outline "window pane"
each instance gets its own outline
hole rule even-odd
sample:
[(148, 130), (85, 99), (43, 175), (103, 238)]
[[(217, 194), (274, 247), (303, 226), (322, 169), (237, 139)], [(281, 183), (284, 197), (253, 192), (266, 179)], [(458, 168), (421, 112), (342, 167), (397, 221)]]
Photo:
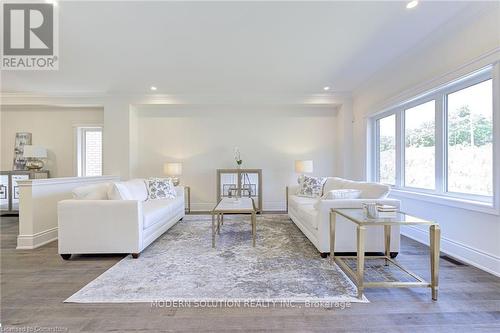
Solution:
[(102, 132), (95, 130), (86, 130), (85, 133), (85, 176), (98, 176), (102, 175)]
[(379, 136), (378, 141), (379, 145), (378, 150), (379, 161), (378, 172), (378, 178), (380, 182), (388, 184), (395, 185), (396, 165), (396, 144), (395, 146), (396, 138), (396, 119), (395, 115), (392, 115), (378, 120), (378, 130)]
[(491, 196), (493, 192), (492, 186), (493, 144), (492, 135), (493, 127), (492, 116), (493, 112), (492, 101), (492, 79), (486, 81), (450, 94), (448, 96), (448, 191)]
[(405, 110), (405, 186), (428, 189), (435, 189), (435, 101), (433, 100), (412, 108)]

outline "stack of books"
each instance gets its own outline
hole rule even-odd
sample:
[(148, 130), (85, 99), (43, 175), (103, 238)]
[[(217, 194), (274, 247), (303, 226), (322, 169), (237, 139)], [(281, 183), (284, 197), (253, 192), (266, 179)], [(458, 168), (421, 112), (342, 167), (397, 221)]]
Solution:
[(380, 218), (389, 218), (396, 217), (397, 215), (397, 207), (388, 205), (377, 205), (377, 209), (379, 217)]

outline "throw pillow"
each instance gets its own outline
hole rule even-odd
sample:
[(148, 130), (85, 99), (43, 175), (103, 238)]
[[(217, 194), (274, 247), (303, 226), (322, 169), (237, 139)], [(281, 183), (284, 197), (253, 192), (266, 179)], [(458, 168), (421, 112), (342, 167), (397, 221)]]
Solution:
[(131, 194), (129, 192), (126, 186), (123, 183), (125, 182), (114, 182), (109, 186), (108, 193), (108, 198), (111, 200), (132, 200)]
[(326, 177), (316, 177), (304, 176), (300, 184), (299, 185), (299, 189), (297, 195), (300, 196), (313, 198), (317, 198), (321, 196), (323, 191), (323, 186), (326, 180)]
[(110, 200), (131, 200), (146, 201), (148, 198), (148, 193), (144, 179), (132, 179), (132, 180), (117, 182), (112, 183), (109, 187), (107, 195)]
[(98, 184), (95, 184), (73, 188), (72, 193), (74, 199), (85, 200), (104, 200), (108, 199), (108, 194), (107, 196), (108, 189), (110, 185), (109, 183), (102, 183)]
[(150, 200), (165, 199), (172, 199), (176, 197), (176, 191), (171, 178), (150, 178), (146, 180), (146, 182), (148, 188), (149, 198)]
[(351, 189), (339, 189), (335, 190), (332, 190), (326, 193), (323, 197), (323, 199), (329, 200), (340, 199), (355, 199), (359, 198), (362, 192), (361, 190)]

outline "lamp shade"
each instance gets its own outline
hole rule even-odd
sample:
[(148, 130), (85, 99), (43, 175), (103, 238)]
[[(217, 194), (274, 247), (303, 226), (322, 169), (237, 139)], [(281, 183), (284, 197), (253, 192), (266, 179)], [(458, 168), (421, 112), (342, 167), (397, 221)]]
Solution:
[(298, 173), (302, 174), (303, 173), (312, 173), (313, 171), (313, 161), (311, 160), (296, 160), (295, 163), (295, 172)]
[(41, 146), (28, 145), (24, 145), (24, 154), (23, 152), (24, 157), (31, 158), (47, 158), (47, 149)]
[(182, 163), (165, 163), (164, 166), (164, 173), (169, 176), (178, 176), (182, 175)]

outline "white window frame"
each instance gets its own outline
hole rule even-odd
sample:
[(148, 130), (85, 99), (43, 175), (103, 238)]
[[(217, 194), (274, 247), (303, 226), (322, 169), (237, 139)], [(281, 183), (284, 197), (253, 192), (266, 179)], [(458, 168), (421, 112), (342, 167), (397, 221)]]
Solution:
[[(87, 132), (94, 131), (100, 131), (102, 135), (103, 125), (76, 125), (75, 128), (76, 139), (75, 141), (76, 173), (78, 177), (85, 177), (86, 171), (85, 169), (86, 161), (85, 159), (86, 157), (84, 153), (86, 151), (85, 142), (85, 137)], [(101, 171), (102, 169), (102, 160), (101, 162)]]
[[(373, 158), (370, 164), (372, 180), (378, 181), (380, 172), (379, 167), (379, 135), (378, 120), (396, 114), (396, 184), (392, 187), (393, 193), (399, 196), (412, 198), (464, 208), (492, 213), (499, 215), (499, 198), (498, 188), (499, 178), (498, 163), (499, 159), (498, 152), (498, 136), (499, 118), (497, 114), (499, 106), (495, 92), (499, 85), (495, 67), (498, 72), (498, 66), (490, 65), (484, 68), (428, 91), (415, 97), (411, 98), (369, 118), (370, 125), (373, 129), (371, 136), (371, 153)], [(493, 164), (493, 196), (487, 196), (463, 193), (447, 192), (448, 167), (447, 162), (448, 137), (447, 132), (447, 96), (452, 93), (491, 79), (493, 80), (493, 154), (492, 158)], [(404, 186), (405, 179), (404, 175), (405, 169), (405, 126), (404, 118), (405, 110), (431, 100), (436, 100), (435, 114), (435, 189), (431, 190)]]

